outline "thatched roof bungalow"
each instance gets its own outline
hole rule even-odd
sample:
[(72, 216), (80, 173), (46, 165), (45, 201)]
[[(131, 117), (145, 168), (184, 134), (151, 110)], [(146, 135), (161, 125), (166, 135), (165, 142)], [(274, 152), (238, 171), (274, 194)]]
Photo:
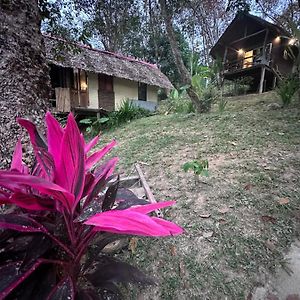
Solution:
[(53, 90), (53, 98), (57, 111), (66, 112), (73, 110), (82, 111), (98, 111), (102, 109), (109, 111), (117, 110), (124, 98), (135, 100), (148, 101), (153, 103), (157, 103), (157, 93), (159, 88), (171, 89), (172, 85), (168, 78), (160, 71), (156, 65), (150, 64), (130, 57), (126, 57), (118, 54), (91, 48), (90, 47), (68, 42), (64, 40), (48, 36), (44, 37), (47, 59), (50, 65), (50, 71), (51, 83)]

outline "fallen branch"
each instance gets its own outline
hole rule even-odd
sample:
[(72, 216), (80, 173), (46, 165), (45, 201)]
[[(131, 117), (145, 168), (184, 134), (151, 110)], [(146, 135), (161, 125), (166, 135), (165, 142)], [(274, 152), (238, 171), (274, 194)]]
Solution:
[[(150, 188), (141, 169), (140, 164), (136, 163), (135, 166), (137, 172), (140, 178), (141, 183), (145, 191), (145, 193), (150, 203), (157, 203), (157, 202), (154, 197), (153, 193), (152, 193)], [(160, 210), (156, 210), (155, 212), (158, 217), (162, 218), (163, 216), (162, 212)]]

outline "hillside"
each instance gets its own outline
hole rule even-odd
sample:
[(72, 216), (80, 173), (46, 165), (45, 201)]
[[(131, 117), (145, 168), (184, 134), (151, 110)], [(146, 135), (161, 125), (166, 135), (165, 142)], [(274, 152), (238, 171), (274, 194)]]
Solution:
[[(120, 157), (119, 170), (122, 174), (132, 174), (134, 162), (140, 162), (157, 200), (175, 199), (178, 205), (166, 211), (166, 217), (184, 227), (187, 233), (175, 238), (154, 239), (139, 238), (134, 254), (124, 250), (123, 255), (159, 280), (159, 285), (141, 291), (138, 299), (226, 299), (244, 299), (255, 286), (263, 285), (271, 273), (283, 263), (283, 254), (299, 233), (300, 197), (298, 180), (300, 173), (300, 111), (296, 106), (286, 109), (271, 109), (268, 103), (277, 102), (276, 97), (272, 92), (261, 96), (253, 95), (230, 99), (226, 110), (222, 115), (215, 111), (201, 115), (160, 115), (138, 120), (103, 135), (102, 142), (106, 142), (115, 137), (119, 143), (113, 154)], [(209, 160), (209, 178), (201, 178), (196, 182), (192, 173), (185, 173), (181, 168), (185, 162), (200, 158)], [(129, 295), (130, 299), (136, 299), (135, 295)]]

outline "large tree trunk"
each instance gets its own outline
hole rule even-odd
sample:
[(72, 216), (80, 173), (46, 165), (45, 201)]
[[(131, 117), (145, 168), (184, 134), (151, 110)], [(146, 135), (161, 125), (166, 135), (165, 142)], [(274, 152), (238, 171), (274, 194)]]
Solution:
[(189, 86), (187, 92), (197, 112), (205, 112), (206, 110), (201, 101), (197, 93), (196, 93), (191, 85), (191, 76), (189, 72), (185, 66), (179, 49), (172, 23), (171, 15), (167, 13), (166, 0), (159, 0), (160, 5), (161, 9), (161, 13), (165, 23), (168, 39), (170, 44), (177, 68), (181, 78), (182, 83)]
[(35, 122), (40, 123), (48, 107), (49, 77), (48, 67), (46, 63), (42, 38), (40, 30), (40, 12), (38, 6), (38, 0), (1, 0), (0, 3), (0, 112), (0, 168), (6, 167), (10, 161), (12, 150), (21, 132), (20, 128), (16, 122), (16, 117), (28, 117), (34, 119)]

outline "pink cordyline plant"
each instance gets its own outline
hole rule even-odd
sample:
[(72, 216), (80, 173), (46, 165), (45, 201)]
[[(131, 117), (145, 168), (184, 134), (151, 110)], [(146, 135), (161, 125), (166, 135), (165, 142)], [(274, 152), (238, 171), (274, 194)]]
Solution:
[(5, 280), (0, 280), (0, 299), (108, 299), (113, 295), (117, 300), (120, 295), (117, 283), (139, 282), (152, 285), (153, 280), (136, 268), (111, 256), (98, 255), (91, 260), (88, 247), (93, 239), (99, 253), (108, 244), (120, 238), (120, 235), (161, 236), (177, 235), (183, 232), (182, 228), (169, 221), (148, 215), (155, 210), (173, 205), (173, 201), (150, 204), (146, 201), (138, 198), (128, 190), (119, 188), (119, 179), (113, 174), (118, 158), (113, 158), (99, 165), (99, 161), (117, 144), (113, 141), (100, 150), (90, 154), (90, 150), (98, 143), (98, 136), (86, 144), (73, 116), (69, 114), (66, 126), (62, 128), (56, 119), (48, 112), (45, 117), (47, 128), (47, 142), (33, 123), (25, 119), (18, 119), (18, 123), (28, 131), (36, 160), (30, 170), (22, 161), (22, 146), (20, 140), (16, 143), (10, 170), (0, 170), (0, 203), (12, 207), (0, 216), (0, 264), (0, 272), (5, 275)]

